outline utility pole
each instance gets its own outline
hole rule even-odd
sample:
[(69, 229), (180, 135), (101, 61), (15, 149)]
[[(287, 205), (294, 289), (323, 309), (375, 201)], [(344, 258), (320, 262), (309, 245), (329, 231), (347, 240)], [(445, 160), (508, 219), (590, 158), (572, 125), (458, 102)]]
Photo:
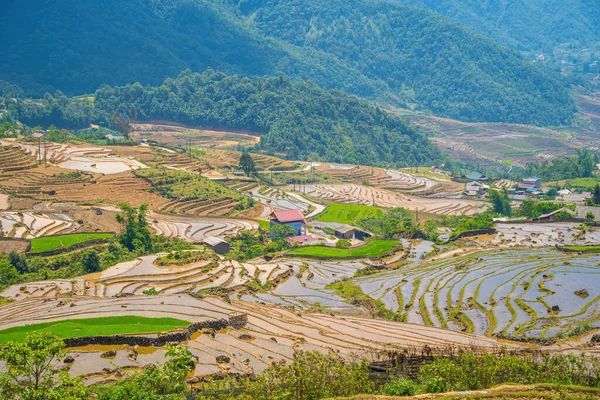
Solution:
[(45, 137), (44, 138), (44, 164), (47, 165), (47, 143)]
[(41, 150), (41, 137), (39, 137), (38, 140), (38, 164), (41, 164), (42, 159)]

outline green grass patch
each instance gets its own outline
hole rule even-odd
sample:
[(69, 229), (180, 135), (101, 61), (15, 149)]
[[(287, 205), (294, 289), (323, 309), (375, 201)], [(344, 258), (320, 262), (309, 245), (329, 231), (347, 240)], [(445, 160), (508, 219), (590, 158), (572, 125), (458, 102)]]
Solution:
[(263, 220), (259, 220), (259, 227), (263, 230), (267, 232), (270, 232), (270, 221)]
[(600, 245), (588, 245), (590, 246), (582, 245), (566, 245), (568, 246), (564, 246), (564, 249), (571, 251), (578, 252), (584, 252), (595, 253), (600, 252)]
[(380, 209), (372, 206), (353, 204), (330, 204), (315, 220), (326, 222), (334, 222), (352, 225), (355, 225), (359, 219), (373, 217), (381, 217), (384, 212)]
[(392, 251), (397, 246), (399, 242), (395, 240), (376, 240), (369, 242), (363, 246), (349, 249), (328, 247), (324, 246), (311, 246), (299, 248), (292, 251), (290, 255), (303, 257), (330, 258), (348, 259), (357, 258), (372, 258), (382, 256)]
[(56, 335), (60, 338), (71, 338), (89, 336), (105, 336), (121, 334), (157, 333), (170, 331), (176, 328), (184, 328), (188, 326), (189, 322), (172, 318), (148, 318), (136, 316), (120, 316), (116, 317), (107, 317), (73, 320), (69, 320), (45, 323), (16, 327), (0, 331), (0, 344), (5, 344), (10, 341), (22, 341), (30, 332), (50, 332)]
[(588, 177), (590, 178), (580, 178), (572, 179), (568, 181), (570, 186), (578, 188), (591, 189), (595, 187), (595, 185), (600, 183), (600, 178), (592, 177)]
[(74, 234), (36, 238), (31, 240), (31, 248), (30, 253), (37, 253), (55, 250), (62, 248), (66, 248), (77, 244), (99, 239), (108, 239), (115, 235), (108, 233), (80, 233), (78, 234)]

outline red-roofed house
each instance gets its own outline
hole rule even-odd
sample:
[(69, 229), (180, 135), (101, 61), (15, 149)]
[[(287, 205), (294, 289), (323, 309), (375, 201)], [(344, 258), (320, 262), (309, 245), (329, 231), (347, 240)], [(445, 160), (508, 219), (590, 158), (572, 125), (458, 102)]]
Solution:
[(306, 220), (302, 212), (297, 209), (292, 210), (274, 211), (270, 216), (270, 226), (272, 227), (275, 225), (287, 225), (293, 227), (295, 236), (301, 236), (307, 234), (306, 227)]

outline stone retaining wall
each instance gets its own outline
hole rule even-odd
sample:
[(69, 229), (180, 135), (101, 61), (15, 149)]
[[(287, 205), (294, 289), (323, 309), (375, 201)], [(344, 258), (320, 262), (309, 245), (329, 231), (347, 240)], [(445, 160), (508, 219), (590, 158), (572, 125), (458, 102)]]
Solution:
[(83, 337), (62, 339), (67, 347), (73, 347), (91, 345), (123, 345), (153, 347), (161, 347), (168, 343), (177, 343), (189, 340), (194, 333), (203, 329), (208, 329), (219, 330), (230, 326), (229, 320), (224, 319), (214, 320), (198, 322), (188, 326), (185, 330), (173, 332), (158, 336), (115, 335), (107, 336), (89, 336)]

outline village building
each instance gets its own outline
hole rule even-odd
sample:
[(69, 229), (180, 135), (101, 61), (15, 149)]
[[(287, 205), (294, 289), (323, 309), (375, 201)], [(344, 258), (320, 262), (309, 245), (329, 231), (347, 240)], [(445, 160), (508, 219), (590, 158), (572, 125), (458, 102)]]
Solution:
[(572, 210), (564, 207), (549, 213), (541, 215), (538, 217), (532, 219), (533, 221), (540, 222), (550, 222), (558, 220), (557, 215), (565, 212), (570, 214), (572, 218), (573, 217), (575, 216)]
[(533, 192), (538, 191), (541, 187), (541, 179), (537, 177), (533, 176), (535, 177), (524, 178), (519, 186), (520, 189), (525, 191), (528, 192)]
[(364, 240), (371, 237), (372, 235), (371, 233), (355, 227), (347, 225), (345, 225), (335, 228), (334, 233), (335, 237), (339, 239), (353, 239)]
[(218, 254), (225, 254), (229, 252), (230, 250), (230, 246), (228, 242), (222, 239), (217, 237), (211, 236), (212, 237), (207, 237), (203, 239), (203, 242), (210, 248), (215, 252)]
[(462, 178), (468, 179), (471, 181), (486, 181), (487, 179), (488, 178), (484, 175), (479, 173), (470, 173), (462, 176), (464, 177)]
[(477, 181), (473, 181), (466, 184), (465, 191), (464, 193), (468, 196), (476, 196), (483, 193), (485, 190), (489, 188), (488, 186), (483, 184), (483, 183)]
[(307, 235), (306, 225), (307, 225), (306, 219), (301, 211), (297, 209), (292, 210), (274, 211), (270, 216), (270, 222), (271, 232), (273, 227), (277, 225), (286, 225), (292, 227), (294, 231), (294, 236), (300, 236)]
[(576, 193), (561, 195), (557, 197), (557, 200), (567, 203), (581, 204), (585, 204), (586, 200), (593, 198), (591, 192), (585, 192), (583, 193)]
[(575, 214), (578, 219), (586, 219), (589, 213), (590, 214), (594, 216), (593, 221), (596, 222), (600, 222), (600, 207), (588, 206), (577, 206), (575, 209)]
[(115, 135), (109, 134), (104, 137), (108, 140), (124, 140), (125, 138), (125, 136)]

